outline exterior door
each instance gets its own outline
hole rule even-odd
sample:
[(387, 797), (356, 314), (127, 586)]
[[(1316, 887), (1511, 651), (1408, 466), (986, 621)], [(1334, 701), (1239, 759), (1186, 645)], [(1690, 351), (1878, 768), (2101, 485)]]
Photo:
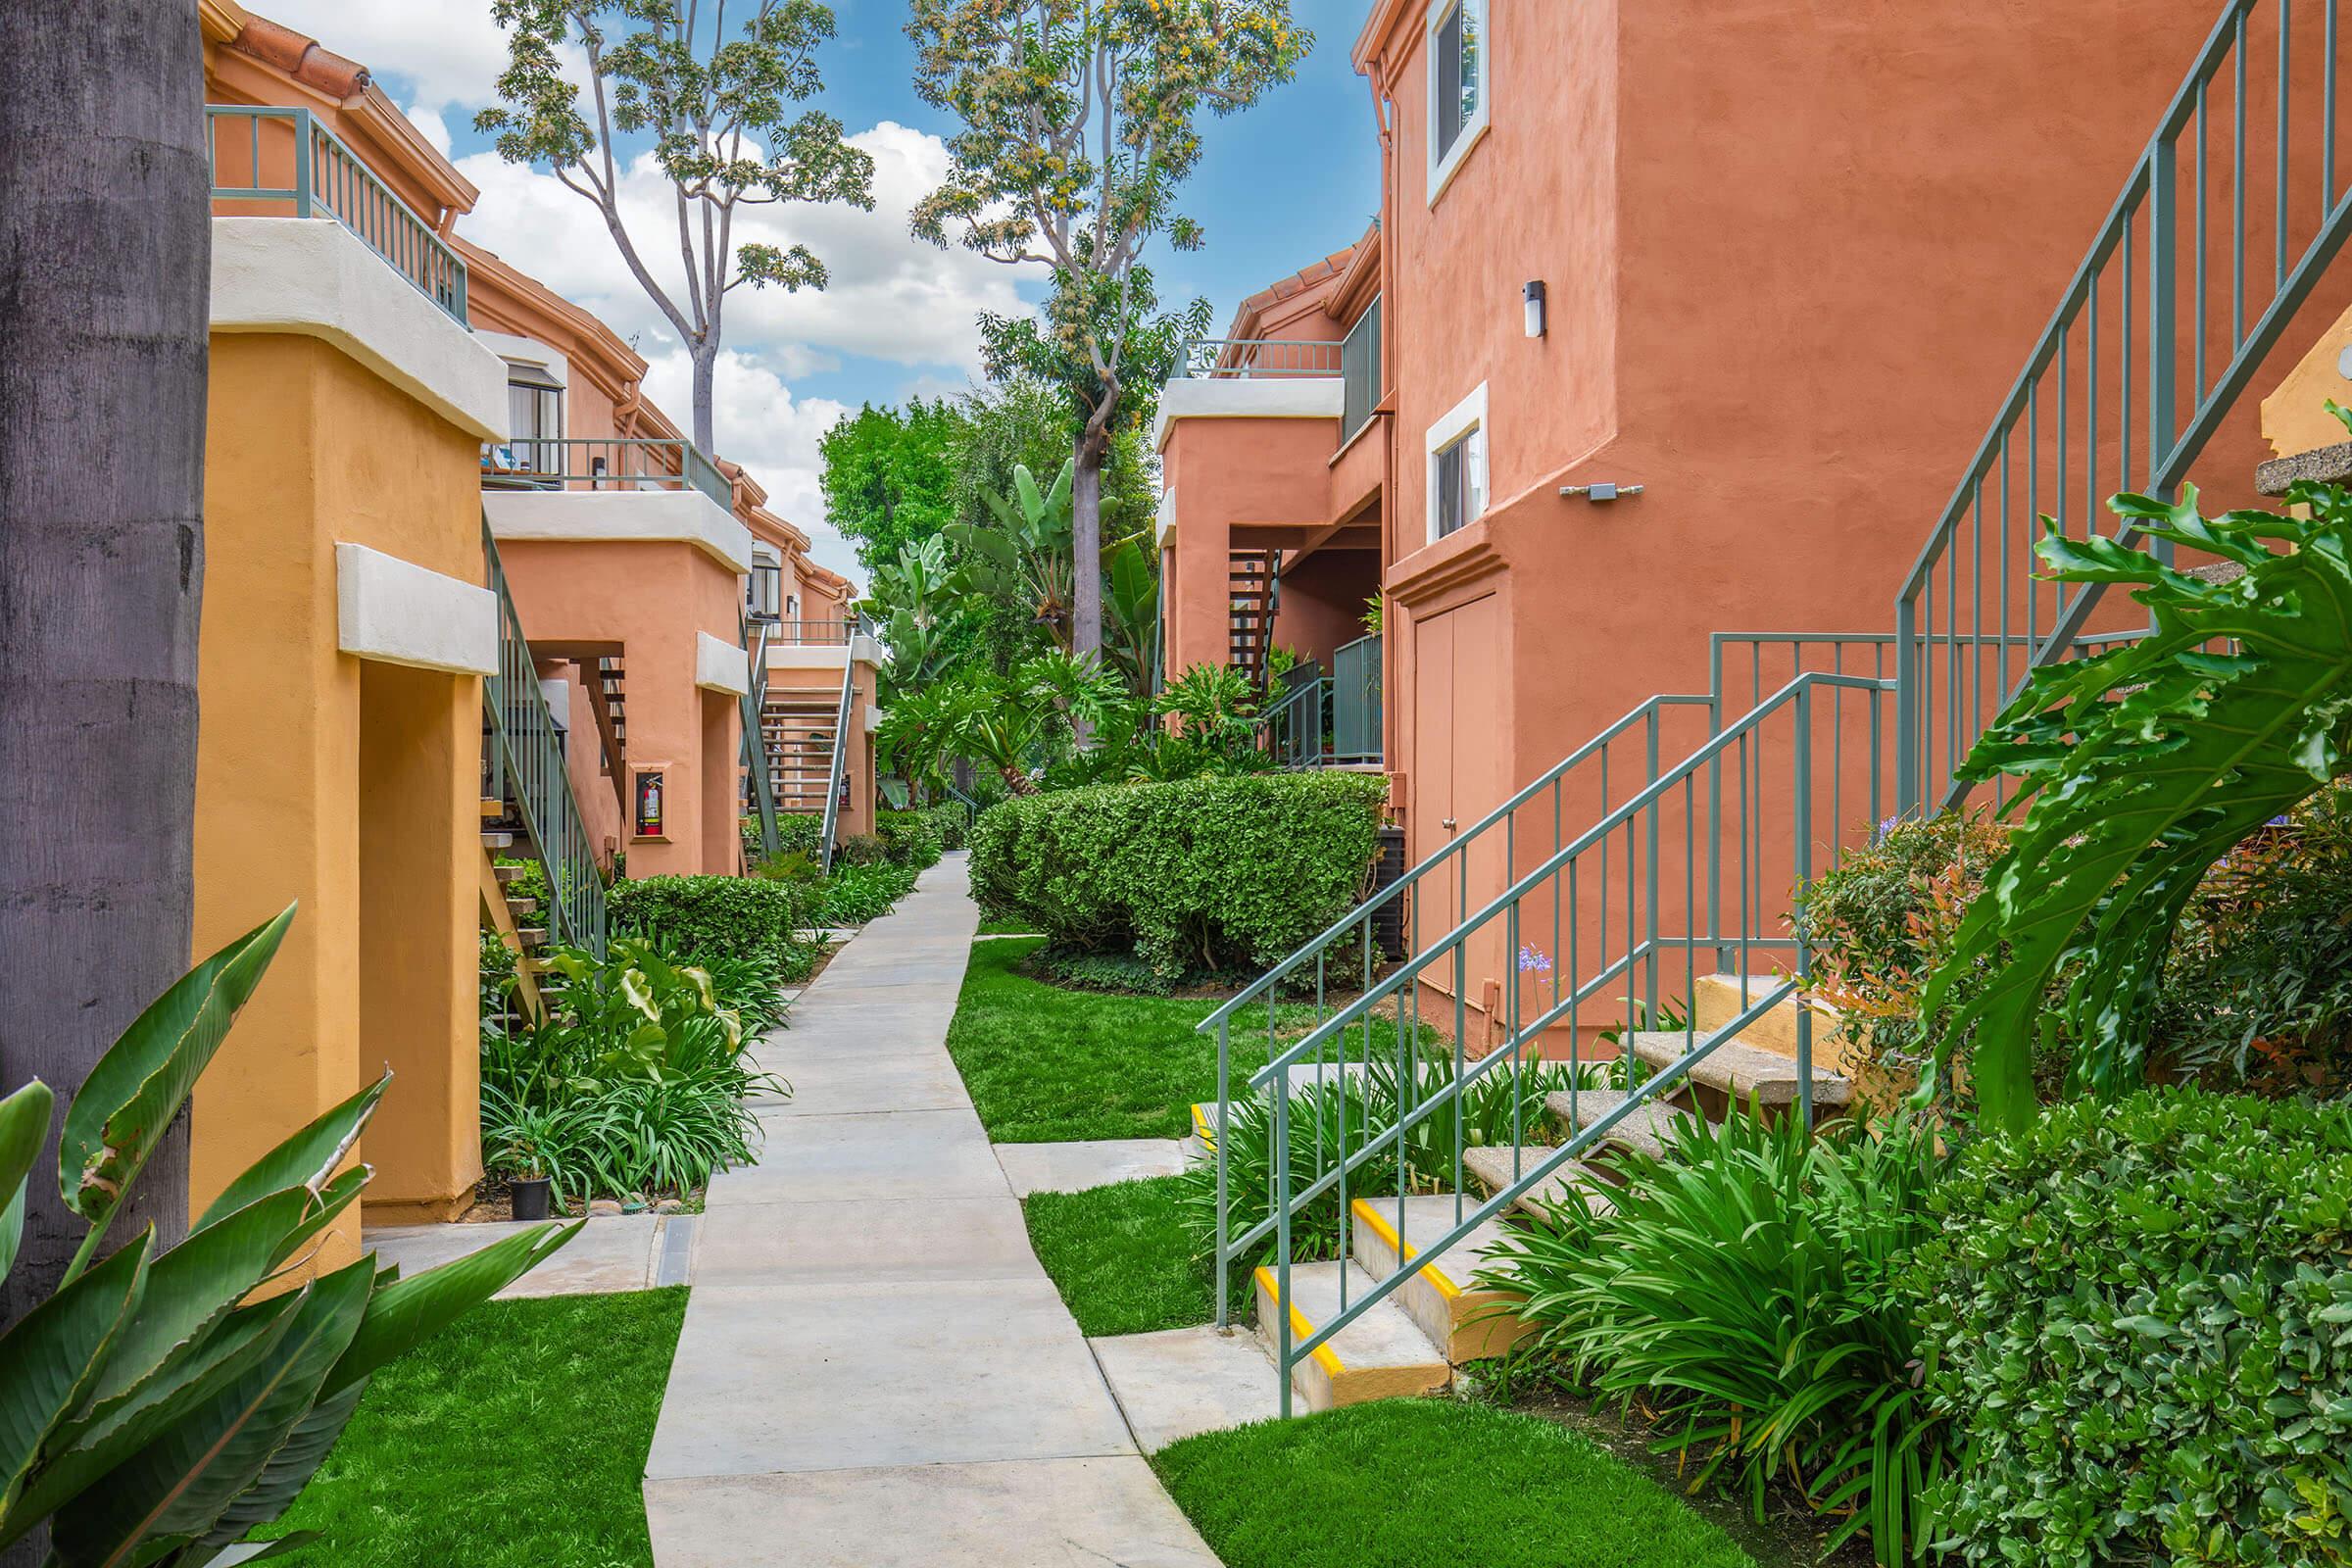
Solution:
[[(1509, 772), (1507, 671), (1503, 655), (1498, 596), (1491, 593), (1416, 621), (1414, 626), (1413, 731), (1408, 816), (1414, 857), (1424, 859), (1467, 832), (1504, 798)], [(1504, 887), (1502, 849), (1498, 829), (1480, 841), (1463, 860), (1452, 861), (1423, 879), (1415, 904), (1415, 951), (1425, 948), (1493, 899)], [(1502, 943), (1499, 924), (1494, 935), (1483, 932), (1471, 946), (1466, 975), (1472, 1003), (1494, 970), (1489, 949)], [(1428, 979), (1448, 994), (1453, 984), (1450, 960), (1434, 968)]]

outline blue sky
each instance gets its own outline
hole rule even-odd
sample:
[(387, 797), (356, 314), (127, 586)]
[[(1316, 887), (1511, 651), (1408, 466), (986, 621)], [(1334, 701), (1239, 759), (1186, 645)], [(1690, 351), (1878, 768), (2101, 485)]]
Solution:
[[(840, 35), (821, 59), (828, 84), (823, 103), (878, 161), (874, 215), (804, 210), (780, 217), (781, 228), (826, 260), (834, 279), (825, 299), (756, 297), (730, 316), (720, 385), (719, 447), (762, 478), (779, 510), (816, 536), (819, 558), (844, 570), (854, 564), (847, 546), (821, 524), (814, 440), (846, 408), (964, 388), (977, 370), (975, 313), (1018, 309), (1040, 292), (1034, 279), (972, 256), (944, 254), (906, 235), (905, 211), (945, 166), (939, 141), (954, 125), (915, 98), (904, 0), (835, 0)], [(470, 124), (505, 58), (488, 0), (260, 0), (259, 10), (362, 62), (485, 192), (459, 230), (605, 316), (650, 359), (653, 393), (682, 423), (688, 411), (683, 366), (660, 318), (629, 279), (592, 209), (543, 176), (503, 166)], [(1209, 298), (1221, 328), (1239, 299), (1355, 238), (1378, 209), (1377, 143), (1367, 88), (1347, 58), (1369, 0), (1293, 0), (1296, 16), (1318, 39), (1298, 79), (1250, 111), (1207, 125), (1203, 161), (1183, 204), (1207, 229), (1205, 252), (1152, 255), (1165, 299)]]

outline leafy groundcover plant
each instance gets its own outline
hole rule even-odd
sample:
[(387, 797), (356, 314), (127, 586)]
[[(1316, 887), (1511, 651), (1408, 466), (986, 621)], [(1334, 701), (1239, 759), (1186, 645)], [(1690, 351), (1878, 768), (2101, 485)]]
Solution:
[(1952, 1423), (1962, 1450), (1931, 1498), (1943, 1543), (1965, 1562), (2062, 1564), (2352, 1564), (2352, 1108), (2165, 1090), (2054, 1107), (2025, 1132), (1975, 1145), (1930, 1201), (1940, 1234), (1916, 1258), (1930, 1394)]
[(1655, 1414), (1660, 1450), (1680, 1453), (1697, 1485), (1716, 1484), (1744, 1494), (1760, 1520), (1783, 1483), (1822, 1514), (1842, 1517), (1831, 1546), (1867, 1530), (1881, 1563), (1922, 1554), (1934, 1537), (1922, 1498), (1947, 1462), (1944, 1425), (1919, 1389), (1912, 1252), (1936, 1233), (1925, 1197), (1947, 1166), (1931, 1129), (1901, 1119), (1877, 1130), (1836, 1123), (1808, 1138), (1793, 1117), (1775, 1125), (1749, 1113), (1716, 1126), (1681, 1118), (1660, 1158), (1620, 1151), (1625, 1185), (1605, 1209), (1577, 1190), (1552, 1209), (1550, 1230), (1529, 1230), (1487, 1278), (1527, 1298), (1520, 1313), (1541, 1326), (1527, 1353), (1580, 1387)]
[[(47, 1522), (54, 1568), (197, 1568), (283, 1513), (332, 1448), (374, 1372), (494, 1294), (567, 1241), (572, 1231), (541, 1225), (407, 1281), (367, 1255), (339, 1269), (306, 1278), (333, 1224), (356, 1203), (370, 1171), (347, 1161), (387, 1087), (388, 1075), (297, 1132), (229, 1185), (175, 1247), (158, 1250), (152, 1229), (104, 1253), (110, 1222), (269, 965), (293, 916), (292, 908), (205, 960), (149, 1006), (99, 1061), (65, 1112), (58, 1172), (65, 1202), (91, 1227), (58, 1291), (0, 1337), (0, 1545)], [(22, 1235), (24, 1188), (52, 1122), (53, 1093), (37, 1080), (0, 1101), (0, 1275), (13, 1265)], [(314, 1538), (294, 1534), (270, 1544), (261, 1557), (291, 1552)]]
[(749, 1161), (758, 1122), (747, 1101), (755, 1095), (782, 1096), (789, 1087), (755, 1065), (749, 1054), (763, 1029), (781, 1020), (780, 982), (773, 957), (728, 958), (709, 969), (672, 957), (653, 941), (614, 937), (604, 960), (580, 949), (556, 949), (543, 994), (549, 1015), (538, 1025), (516, 1029), (485, 1024), (482, 1058), (482, 1132), (485, 1167), (495, 1175), (548, 1177), (557, 1192), (571, 1199), (691, 1193), (720, 1169)]

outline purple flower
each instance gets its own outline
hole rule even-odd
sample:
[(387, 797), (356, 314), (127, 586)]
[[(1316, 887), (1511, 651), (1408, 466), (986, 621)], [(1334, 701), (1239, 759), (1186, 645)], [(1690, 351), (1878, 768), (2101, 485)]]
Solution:
[(1517, 967), (1520, 972), (1548, 973), (1552, 967), (1552, 960), (1540, 950), (1532, 946), (1523, 946), (1518, 954)]

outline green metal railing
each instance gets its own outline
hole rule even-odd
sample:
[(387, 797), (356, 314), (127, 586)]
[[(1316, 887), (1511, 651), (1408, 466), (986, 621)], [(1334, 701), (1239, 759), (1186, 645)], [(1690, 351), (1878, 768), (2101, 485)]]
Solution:
[(1377, 632), (1342, 646), (1333, 653), (1331, 683), (1332, 760), (1343, 766), (1380, 763), (1384, 756), (1383, 694), (1384, 641)]
[[(1266, 1254), (1277, 1299), (1290, 1299), (1296, 1219), (1304, 1205), (1339, 1198), (1339, 1256), (1349, 1255), (1349, 1186), (1391, 1169), (1401, 1232), (1412, 1129), (1450, 1126), (1455, 1225), (1365, 1290), (1341, 1283), (1341, 1310), (1301, 1337), (1285, 1311), (1272, 1324), (1287, 1413), (1294, 1368), (1421, 1267), (1682, 1085), (1695, 1065), (1770, 1009), (1802, 995), (1811, 959), (1790, 896), (1894, 813), (1939, 808), (1964, 797), (1944, 779), (2032, 668), (2143, 634), (2132, 611), (2034, 577), (2034, 516), (2078, 536), (2094, 528), (2106, 491), (2170, 492), (2184, 478), (2352, 229), (2352, 193), (2338, 176), (2336, 0), (2306, 0), (2300, 34), (2286, 0), (2230, 0), (2165, 115), (1901, 588), (1891, 632), (1714, 637), (1707, 695), (1652, 697), (1472, 826), (1446, 844), (1203, 1021), (1217, 1035), (1220, 1128), (1235, 1106), (1230, 1036), (1242, 1007), (1312, 991), (1314, 1026), (1287, 1047), (1268, 1021), (1268, 1063), (1245, 1089), (1270, 1101), (1274, 1155), (1264, 1220), (1234, 1233), (1224, 1139), (1216, 1141), (1218, 1311), (1225, 1311), (1232, 1268)], [(1569, 1090), (1568, 1142), (1531, 1146), (1519, 1085), (1540, 1054), (1583, 1067), (1588, 1032), (1642, 1024), (1683, 1039), (1671, 1062), (1588, 1119)], [(1502, 1073), (1510, 1074), (1512, 1180), (1476, 1202), (1461, 1182), (1462, 1096)], [(1741, 1013), (1711, 1032), (1682, 1020), (1702, 972), (1743, 976)], [(1451, 1074), (1423, 1079), (1424, 1003), (1450, 1032)], [(1317, 1123), (1309, 1170), (1289, 1164), (1296, 1079)], [(1365, 1133), (1374, 1066), (1393, 1070), (1395, 1125)], [(1811, 1117), (1811, 1016), (1796, 1017), (1799, 1114)], [(1378, 953), (1373, 918), (1405, 910), (1402, 962)], [(1511, 979), (1475, 1003), (1493, 1050), (1471, 1056), (1472, 980)], [(2248, 240), (2267, 217), (2268, 266), (2248, 266)], [(1700, 724), (1696, 743), (1665, 731)], [(1473, 908), (1473, 888), (1503, 891)]]
[(558, 940), (604, 955), (607, 935), (602, 870), (574, 797), (555, 719), (544, 699), (530, 646), (524, 636), (486, 516), (482, 534), (489, 585), (496, 598), (499, 621), (496, 672), (483, 681), (489, 798), (505, 801), (520, 822), (550, 889), (550, 923)]
[(769, 749), (763, 720), (766, 693), (766, 649), (775, 624), (745, 613), (740, 620), (741, 640), (748, 656), (749, 683), (741, 699), (742, 759), (749, 801), (760, 826), (762, 854), (774, 858), (781, 850), (773, 777), (779, 763)]
[(424, 220), (389, 189), (355, 152), (308, 109), (268, 106), (211, 105), (206, 106), (211, 193), (213, 201), (290, 208), (293, 218), (331, 217), (339, 221), (436, 305), (462, 324), (467, 323), (466, 265)]
[(1904, 809), (1957, 803), (1968, 789), (1950, 780), (1954, 767), (2034, 666), (2066, 658), (2081, 632), (2121, 628), (2136, 611), (2102, 604), (2105, 586), (2045, 584), (2032, 568), (2040, 516), (2076, 537), (2100, 525), (2105, 495), (2118, 490), (2171, 496), (2207, 446), (2352, 230), (2352, 163), (2338, 165), (2338, 0), (2233, 0), (2221, 14), (1936, 523), (1897, 598), (1899, 802)]
[(837, 842), (841, 798), (851, 744), (851, 729), (855, 692), (856, 660), (845, 660), (842, 688), (838, 703), (832, 752), (821, 830), (819, 861), (820, 871), (829, 873)]
[(1382, 299), (1376, 296), (1344, 340), (1341, 353), (1341, 373), (1343, 381), (1343, 411), (1340, 440), (1344, 446), (1367, 423), (1382, 395)]
[(618, 491), (694, 489), (723, 508), (733, 509), (733, 487), (713, 462), (691, 443), (677, 438), (531, 438), (482, 446), (482, 481), (485, 489)]

